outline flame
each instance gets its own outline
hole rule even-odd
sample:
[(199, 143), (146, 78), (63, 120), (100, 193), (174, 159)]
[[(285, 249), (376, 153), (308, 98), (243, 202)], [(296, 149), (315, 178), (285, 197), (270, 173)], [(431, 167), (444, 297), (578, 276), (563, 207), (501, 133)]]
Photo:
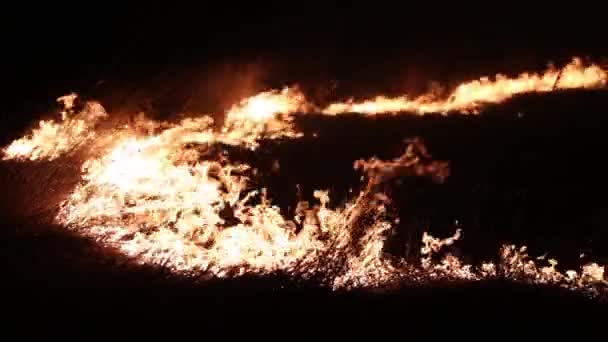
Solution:
[(266, 139), (275, 139), (283, 137), (290, 138), (296, 138), (302, 135), (295, 132), (292, 123), (292, 118), (291, 114), (303, 109), (308, 105), (304, 95), (296, 88), (285, 87), (280, 91), (275, 90), (261, 93), (243, 100), (238, 104), (233, 106), (226, 114), (226, 118), (222, 132), (224, 135), (223, 141), (235, 144), (246, 144), (252, 147), (256, 147), (258, 140), (263, 137)]
[(446, 98), (437, 98), (436, 94), (431, 93), (412, 99), (406, 96), (392, 98), (383, 96), (360, 102), (356, 102), (352, 99), (345, 102), (332, 103), (324, 109), (323, 113), (330, 115), (345, 113), (358, 113), (371, 115), (385, 113), (410, 112), (420, 114), (430, 113), (465, 112), (476, 112), (482, 104), (495, 103), (500, 103), (518, 94), (533, 92), (548, 92), (558, 89), (591, 88), (597, 88), (605, 86), (608, 81), (608, 73), (597, 65), (585, 66), (580, 58), (574, 58), (571, 62), (561, 69), (557, 70), (551, 66), (543, 73), (523, 73), (514, 79), (501, 74), (496, 75), (494, 79), (487, 77), (461, 84)]
[[(370, 196), (370, 190), (362, 192), (358, 200), (341, 209), (331, 210), (327, 207), (329, 196), (324, 192), (315, 193), (321, 204), (305, 211), (308, 220), (287, 219), (264, 196), (255, 201), (260, 192), (249, 187), (249, 165), (232, 164), (225, 160), (204, 160), (196, 149), (185, 152), (182, 144), (190, 142), (187, 136), (167, 130), (155, 137), (125, 137), (101, 157), (89, 160), (83, 166), (83, 181), (72, 193), (61, 209), (58, 219), (60, 223), (77, 229), (146, 262), (161, 263), (178, 271), (195, 270), (210, 272), (220, 277), (248, 272), (268, 273), (278, 270), (312, 274), (325, 272), (325, 265), (317, 263), (320, 257), (339, 254), (352, 247), (351, 227), (357, 224), (361, 217), (372, 215), (375, 222), (373, 227), (365, 227), (367, 242), (361, 251), (350, 254), (347, 270), (336, 283), (348, 283), (353, 277), (360, 278), (369, 272), (356, 272), (380, 262), (381, 244), (378, 235), (392, 226), (381, 218), (385, 208), (378, 206), (362, 207), (363, 199)], [(303, 229), (296, 234), (293, 228), (295, 221), (303, 222)]]
[[(377, 190), (377, 185), (400, 175), (427, 176), (440, 180), (445, 176), (446, 162), (423, 162), (423, 157), (430, 158), (420, 140), (410, 140), (403, 156), (390, 161), (375, 159), (355, 161), (354, 167), (364, 171), (368, 182), (359, 195), (342, 207), (331, 209), (329, 193), (325, 191), (316, 191), (317, 204), (300, 203), (301, 210), (293, 218), (287, 218), (267, 199), (262, 191), (252, 188), (249, 165), (230, 163), (227, 159), (205, 160), (199, 150), (184, 150), (183, 145), (191, 142), (188, 136), (170, 129), (156, 136), (144, 137), (125, 137), (100, 158), (92, 159), (85, 163), (83, 180), (63, 205), (57, 218), (60, 223), (99, 240), (145, 263), (161, 264), (178, 272), (207, 272), (219, 277), (232, 277), (248, 273), (266, 274), (278, 271), (301, 277), (320, 276), (323, 282), (336, 289), (379, 286), (405, 279), (454, 279), (479, 280), (498, 276), (498, 269), (508, 278), (544, 284), (559, 284), (567, 287), (595, 291), (595, 285), (604, 281), (603, 267), (596, 264), (585, 265), (581, 273), (571, 270), (561, 273), (555, 269), (556, 262), (551, 260), (551, 266), (538, 268), (525, 252), (525, 247), (518, 250), (513, 246), (503, 247), (501, 264), (484, 263), (479, 267), (464, 264), (457, 258), (449, 254), (440, 260), (433, 260), (434, 255), (461, 239), (461, 230), (457, 230), (453, 237), (438, 239), (425, 232), (423, 238), (421, 269), (415, 270), (403, 260), (395, 260), (385, 256), (383, 251), (387, 233), (394, 229), (386, 204), (391, 200)], [(302, 229), (297, 233), (294, 223), (301, 223)], [(195, 134), (192, 141), (200, 141), (199, 136)]]
[[(604, 87), (608, 82), (608, 73), (596, 64), (585, 66), (580, 58), (574, 58), (571, 62), (559, 70), (551, 66), (543, 73), (523, 73), (514, 79), (498, 73), (493, 80), (487, 77), (460, 84), (447, 98), (441, 99), (434, 93), (426, 94), (414, 99), (404, 96), (392, 98), (384, 96), (356, 103), (353, 99), (343, 102), (332, 103), (323, 109), (307, 101), (304, 94), (296, 87), (286, 87), (280, 90), (267, 91), (245, 99), (228, 110), (221, 134), (214, 134), (212, 138), (208, 133), (204, 132), (206, 142), (221, 142), (232, 145), (240, 145), (255, 149), (260, 139), (297, 138), (303, 136), (293, 128), (293, 115), (298, 112), (319, 111), (327, 115), (336, 115), (344, 113), (358, 113), (368, 115), (387, 113), (410, 112), (421, 114), (430, 113), (445, 113), (455, 111), (469, 113), (477, 112), (484, 104), (502, 102), (517, 94), (533, 92), (548, 92), (558, 89), (591, 88)], [(14, 141), (7, 147), (3, 149), (3, 159), (32, 160), (52, 160), (72, 151), (85, 142), (95, 137), (94, 129), (99, 120), (108, 117), (102, 106), (95, 102), (87, 102), (84, 109), (76, 114), (74, 108), (77, 97), (74, 93), (58, 98), (64, 107), (60, 121), (44, 120), (29, 135)], [(182, 125), (197, 130), (198, 119), (182, 122)], [(138, 126), (158, 126), (150, 121), (140, 120)], [(208, 122), (203, 118), (201, 124), (203, 129), (208, 129)]]
[[(335, 289), (380, 286), (404, 280), (459, 279), (474, 281), (502, 276), (512, 279), (544, 284), (551, 284), (598, 293), (598, 284), (606, 284), (604, 266), (589, 263), (580, 270), (559, 271), (555, 260), (549, 259), (549, 265), (540, 267), (527, 255), (525, 247), (503, 246), (499, 263), (485, 262), (478, 266), (465, 264), (455, 256), (448, 254), (438, 260), (442, 251), (463, 238), (459, 229), (452, 238), (438, 239), (425, 232), (423, 236), (420, 265), (386, 255), (383, 246), (396, 221), (389, 209), (390, 198), (380, 191), (388, 180), (399, 177), (430, 177), (439, 183), (449, 176), (449, 164), (444, 161), (434, 161), (420, 139), (406, 140), (406, 149), (400, 157), (388, 161), (375, 158), (355, 161), (353, 168), (363, 173), (365, 182), (358, 194), (344, 205), (331, 207), (329, 192), (319, 190), (314, 193), (317, 203), (299, 202), (294, 217), (286, 217), (267, 195), (263, 187), (253, 182), (253, 168), (248, 164), (232, 162), (225, 153), (212, 154), (214, 145), (228, 144), (255, 150), (263, 139), (297, 138), (302, 135), (293, 125), (294, 114), (314, 108), (297, 88), (285, 88), (277, 91), (268, 91), (243, 100), (228, 110), (222, 128), (215, 131), (211, 116), (189, 118), (177, 123), (161, 123), (139, 116), (134, 124), (109, 130), (95, 130), (96, 123), (107, 115), (100, 103), (88, 102), (81, 111), (75, 111), (75, 95), (59, 98), (65, 107), (60, 121), (43, 121), (30, 135), (16, 140), (4, 149), (4, 159), (30, 160), (55, 159), (89, 142), (94, 146), (82, 167), (82, 179), (60, 206), (56, 221), (74, 231), (94, 238), (143, 263), (158, 264), (177, 272), (209, 273), (217, 277), (232, 277), (248, 273), (266, 274), (278, 271), (296, 277), (315, 277), (322, 284)], [(430, 95), (416, 100), (379, 98), (372, 102), (332, 104), (324, 112), (329, 115), (354, 110), (366, 114), (406, 110), (421, 113), (430, 111), (473, 110), (483, 102), (500, 102), (515, 94), (528, 91), (549, 91), (555, 88), (598, 87), (606, 84), (606, 74), (595, 66), (583, 67), (579, 59), (560, 70), (550, 70), (542, 74), (523, 74), (514, 80), (499, 75), (494, 82), (484, 78), (458, 86), (447, 101), (430, 100)]]
[(54, 160), (62, 155), (71, 151), (85, 142), (95, 137), (94, 127), (98, 121), (107, 117), (107, 114), (102, 106), (96, 102), (87, 102), (83, 109), (78, 112), (74, 112), (74, 104), (77, 97), (74, 93), (58, 98), (58, 102), (62, 103), (65, 109), (61, 111), (61, 121), (57, 122), (53, 120), (40, 120), (38, 128), (34, 129), (30, 135), (21, 138), (14, 141), (3, 150), (4, 155), (3, 160), (15, 159), (20, 160)]

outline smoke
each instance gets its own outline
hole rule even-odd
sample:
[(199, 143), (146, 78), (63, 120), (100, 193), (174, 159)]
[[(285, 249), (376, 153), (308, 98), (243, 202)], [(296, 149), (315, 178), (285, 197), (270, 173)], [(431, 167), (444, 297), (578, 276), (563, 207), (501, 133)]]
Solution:
[[(226, 63), (216, 64), (208, 66), (202, 70), (195, 71), (194, 81), (185, 89), (187, 96), (182, 109), (184, 113), (223, 113), (233, 105), (243, 98), (247, 98), (268, 88), (264, 83), (264, 77), (268, 71), (269, 67), (260, 62), (248, 62), (246, 63)], [(223, 117), (214, 118), (219, 125), (222, 125)]]
[[(173, 121), (188, 117), (224, 112), (233, 104), (244, 98), (268, 88), (264, 81), (265, 72), (269, 67), (258, 61), (243, 61), (235, 60), (218, 63), (194, 64), (166, 67), (148, 67), (102, 78), (85, 90), (74, 89), (84, 101), (94, 100), (105, 104), (106, 109), (113, 113), (113, 117), (131, 118), (145, 112), (147, 118), (164, 121)], [(221, 117), (215, 117), (216, 122), (221, 125)]]

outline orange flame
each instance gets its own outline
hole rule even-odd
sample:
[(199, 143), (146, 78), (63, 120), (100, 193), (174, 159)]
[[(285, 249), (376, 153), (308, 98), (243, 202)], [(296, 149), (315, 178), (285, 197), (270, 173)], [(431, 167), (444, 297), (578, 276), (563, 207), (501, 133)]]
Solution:
[(483, 103), (500, 103), (518, 94), (533, 92), (548, 92), (558, 89), (589, 88), (597, 88), (605, 86), (608, 81), (608, 73), (597, 65), (584, 66), (580, 58), (574, 58), (572, 62), (559, 70), (550, 67), (542, 74), (523, 73), (514, 79), (501, 74), (496, 75), (494, 81), (487, 77), (461, 84), (446, 99), (437, 99), (435, 94), (426, 94), (414, 99), (404, 96), (392, 98), (380, 96), (373, 99), (360, 102), (356, 102), (352, 99), (345, 102), (332, 103), (323, 110), (324, 114), (333, 115), (344, 113), (378, 114), (385, 113), (410, 112), (419, 114), (432, 113), (444, 113), (456, 111), (463, 112), (475, 112)]
[(34, 129), (30, 135), (23, 137), (14, 141), (3, 150), (4, 155), (3, 160), (15, 159), (22, 160), (31, 160), (31, 161), (43, 159), (52, 160), (58, 158), (63, 154), (71, 151), (76, 147), (95, 136), (94, 126), (98, 121), (107, 117), (105, 110), (99, 103), (93, 102), (88, 102), (81, 112), (75, 113), (74, 108), (75, 94), (71, 94), (59, 98), (58, 101), (64, 105), (64, 109), (61, 113), (61, 122), (56, 122), (52, 120), (40, 120), (38, 128)]
[(304, 95), (296, 88), (285, 88), (280, 91), (272, 91), (264, 92), (246, 99), (235, 105), (228, 111), (223, 129), (224, 136), (224, 141), (239, 144), (244, 143), (253, 147), (257, 145), (256, 141), (261, 138), (272, 139), (283, 137), (289, 137), (293, 138), (301, 136), (294, 132), (291, 121), (291, 114), (305, 108), (307, 105)]
[[(95, 144), (95, 153), (84, 163), (82, 180), (61, 205), (56, 221), (82, 234), (92, 236), (142, 262), (165, 265), (175, 271), (208, 272), (221, 278), (254, 272), (262, 274), (277, 271), (301, 277), (320, 275), (326, 285), (336, 288), (380, 286), (404, 279), (451, 278), (477, 280), (500, 276), (532, 282), (561, 284), (566, 287), (596, 291), (596, 285), (606, 283), (604, 267), (596, 264), (585, 265), (580, 272), (571, 270), (561, 273), (556, 269), (557, 261), (549, 260), (549, 266), (538, 267), (526, 253), (525, 248), (503, 247), (501, 264), (483, 263), (478, 267), (464, 264), (451, 254), (438, 261), (432, 258), (443, 248), (457, 242), (462, 237), (459, 229), (453, 237), (441, 240), (424, 233), (421, 267), (386, 256), (383, 251), (387, 233), (394, 229), (386, 204), (391, 199), (378, 191), (378, 185), (392, 178), (407, 176), (430, 176), (441, 182), (449, 173), (447, 162), (433, 161), (420, 140), (410, 140), (403, 156), (389, 161), (374, 158), (355, 162), (354, 167), (363, 171), (368, 183), (355, 198), (338, 208), (329, 208), (330, 197), (327, 191), (315, 191), (316, 204), (300, 203), (295, 217), (286, 217), (251, 181), (252, 170), (249, 165), (232, 163), (222, 156), (209, 160), (205, 152), (210, 144), (223, 143), (255, 149), (262, 139), (295, 138), (301, 136), (292, 125), (293, 114), (313, 108), (296, 88), (286, 88), (280, 91), (269, 91), (244, 100), (228, 110), (223, 128), (214, 132), (211, 117), (188, 118), (176, 124), (161, 124), (140, 117), (133, 128), (125, 127), (95, 132), (96, 121), (107, 116), (100, 104), (88, 102), (82, 111), (74, 113), (74, 95), (58, 99), (66, 106), (60, 122), (44, 121), (28, 136), (16, 140), (4, 149), (4, 158), (21, 160), (56, 159), (87, 142)], [(428, 96), (416, 100), (379, 98), (371, 102), (332, 104), (324, 112), (332, 115), (349, 111), (373, 114), (390, 111), (443, 112), (454, 110), (475, 110), (483, 102), (499, 102), (521, 92), (584, 87), (598, 87), (606, 84), (606, 73), (595, 66), (583, 67), (580, 60), (576, 59), (560, 71), (550, 70), (542, 74), (523, 74), (514, 80), (498, 75), (495, 81), (484, 79), (459, 85), (448, 100), (430, 100)]]

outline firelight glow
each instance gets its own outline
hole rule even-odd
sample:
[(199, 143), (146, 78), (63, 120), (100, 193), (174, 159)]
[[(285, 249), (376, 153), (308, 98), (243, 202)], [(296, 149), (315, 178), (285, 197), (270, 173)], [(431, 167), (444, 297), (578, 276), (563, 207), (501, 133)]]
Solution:
[(265, 274), (279, 271), (300, 278), (316, 277), (321, 285), (346, 289), (383, 286), (406, 279), (465, 279), (474, 281), (501, 276), (535, 283), (554, 284), (599, 294), (598, 285), (606, 284), (604, 267), (595, 263), (584, 265), (578, 270), (558, 271), (555, 259), (542, 267), (527, 254), (525, 247), (503, 246), (500, 263), (487, 262), (480, 265), (467, 265), (451, 254), (439, 259), (437, 255), (444, 247), (457, 243), (461, 238), (461, 231), (443, 240), (424, 233), (419, 264), (412, 264), (386, 255), (383, 251), (388, 232), (394, 229), (394, 219), (387, 205), (391, 198), (378, 191), (379, 185), (394, 177), (430, 177), (439, 182), (449, 176), (449, 164), (444, 161), (422, 162), (430, 157), (421, 140), (410, 140), (402, 155), (392, 160), (373, 159), (356, 161), (352, 166), (364, 175), (363, 189), (342, 206), (332, 206), (329, 193), (320, 189), (315, 192), (316, 203), (299, 202), (295, 217), (285, 217), (265, 194), (264, 189), (252, 182), (253, 168), (249, 165), (233, 162), (223, 154), (209, 156), (209, 147), (222, 144), (242, 147), (255, 151), (263, 139), (297, 139), (302, 136), (293, 124), (293, 117), (313, 110), (330, 116), (353, 112), (365, 115), (408, 112), (417, 114), (457, 112), (468, 113), (476, 112), (486, 103), (499, 103), (523, 92), (547, 92), (557, 89), (604, 87), (608, 80), (607, 73), (596, 65), (584, 66), (580, 59), (575, 59), (560, 70), (550, 69), (540, 74), (524, 73), (513, 79), (499, 74), (493, 80), (485, 78), (461, 84), (444, 100), (430, 94), (414, 99), (379, 97), (371, 100), (338, 102), (321, 109), (307, 101), (303, 93), (296, 88), (267, 91), (240, 101), (227, 111), (223, 128), (216, 130), (210, 117), (206, 116), (185, 119), (175, 124), (158, 123), (140, 116), (135, 125), (100, 129), (95, 125), (109, 116), (100, 103), (88, 102), (79, 110), (74, 107), (75, 94), (58, 99), (64, 106), (60, 120), (45, 120), (29, 134), (14, 141), (3, 149), (3, 160), (36, 161), (53, 161), (75, 151), (84, 145), (90, 145), (82, 167), (82, 179), (62, 203), (55, 219), (59, 224), (114, 248), (143, 263), (162, 265), (176, 272), (198, 272), (219, 277), (234, 277), (248, 273)]

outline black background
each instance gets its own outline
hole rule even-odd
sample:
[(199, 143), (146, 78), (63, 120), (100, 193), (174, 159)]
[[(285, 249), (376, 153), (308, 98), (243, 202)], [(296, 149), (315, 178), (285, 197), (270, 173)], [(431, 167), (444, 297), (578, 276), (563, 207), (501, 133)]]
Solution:
[[(576, 55), (599, 58), (606, 55), (604, 16), (598, 4), (581, 2), (569, 5), (541, 2), (527, 5), (486, 2), (464, 2), (457, 4), (434, 2), (376, 2), (363, 4), (343, 2), (272, 2), (260, 3), (214, 2), (202, 4), (105, 4), (12, 5), (3, 12), (2, 24), (4, 100), (3, 122), (13, 122), (15, 116), (32, 115), (41, 109), (33, 103), (47, 103), (69, 91), (100, 97), (121, 105), (147, 97), (172, 110), (179, 110), (184, 103), (194, 103), (196, 109), (205, 110), (224, 106), (234, 99), (218, 99), (230, 89), (235, 87), (254, 71), (257, 88), (263, 89), (297, 83), (317, 91), (339, 84), (334, 95), (339, 97), (385, 93), (414, 93), (423, 91), (431, 80), (448, 85), (482, 75), (542, 68), (550, 61), (560, 64)], [(219, 89), (215, 93), (209, 89), (214, 82)]]

